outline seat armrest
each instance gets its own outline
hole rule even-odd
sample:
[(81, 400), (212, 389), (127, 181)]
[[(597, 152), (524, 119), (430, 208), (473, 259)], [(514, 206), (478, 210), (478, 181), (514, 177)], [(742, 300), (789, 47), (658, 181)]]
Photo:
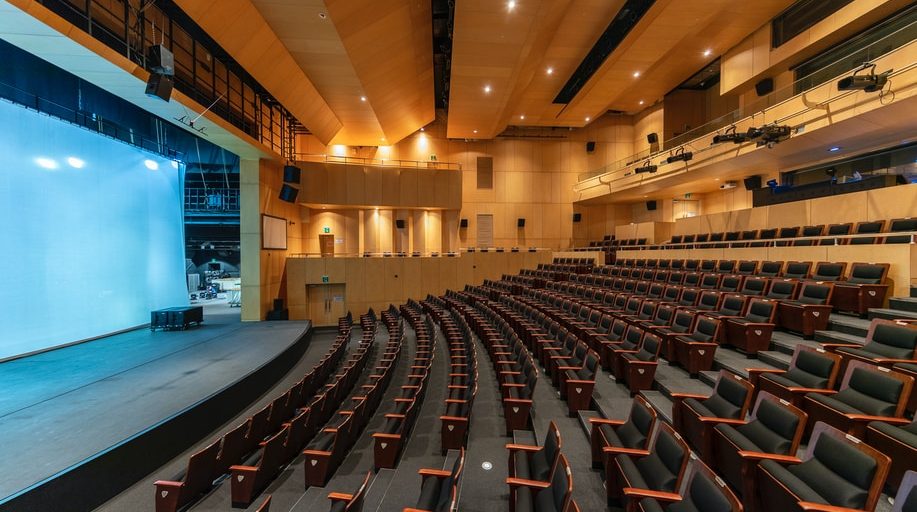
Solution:
[(327, 498), (333, 501), (350, 501), (354, 497), (350, 494), (336, 492), (332, 492), (328, 494)]
[(681, 399), (685, 399), (692, 398), (701, 400), (709, 398), (709, 396), (702, 395), (698, 394), (684, 393), (671, 393), (670, 396), (674, 399), (676, 398)]
[(507, 478), (506, 483), (511, 487), (526, 487), (532, 489), (539, 490), (546, 489), (550, 488), (551, 484), (550, 482), (543, 482), (531, 480), (515, 478)]
[(865, 512), (861, 509), (855, 509), (809, 502), (802, 501), (797, 504), (803, 511), (824, 512)]
[(863, 345), (847, 343), (821, 343), (823, 349), (830, 351), (834, 351), (840, 348), (852, 348), (856, 349), (859, 348), (863, 348)]
[(543, 447), (535, 446), (509, 443), (505, 445), (506, 449), (512, 452), (518, 451), (531, 452), (537, 452), (543, 449), (541, 448)]
[(623, 425), (625, 422), (625, 420), (614, 420), (602, 418), (589, 418), (588, 421), (592, 424), (604, 424), (616, 426)]
[(787, 387), (791, 392), (798, 393), (810, 393), (827, 395), (831, 395), (837, 393), (837, 390), (816, 388), (794, 387)]
[(802, 460), (794, 456), (773, 454), (743, 450), (738, 451), (738, 453), (743, 459), (758, 460), (771, 460), (783, 463), (798, 464)]
[(441, 478), (443, 478), (451, 476), (451, 471), (440, 470), (425, 468), (421, 468), (423, 469), (418, 470), (418, 474), (424, 477), (431, 476)]
[(611, 446), (607, 446), (602, 449), (603, 453), (618, 454), (623, 454), (633, 456), (640, 456), (638, 457), (647, 456), (650, 454), (649, 450), (627, 448)]
[(639, 499), (644, 498), (650, 498), (670, 503), (681, 501), (682, 497), (678, 494), (674, 493), (637, 488), (625, 487), (622, 491), (626, 497)]
[(905, 418), (891, 417), (869, 415), (852, 413), (854, 414), (844, 414), (847, 418), (854, 421), (867, 422), (877, 421), (899, 426), (911, 423), (911, 421)]
[(696, 418), (703, 423), (721, 423), (731, 425), (743, 425), (747, 423), (747, 421), (740, 419), (723, 418), (715, 417), (710, 417), (703, 416)]

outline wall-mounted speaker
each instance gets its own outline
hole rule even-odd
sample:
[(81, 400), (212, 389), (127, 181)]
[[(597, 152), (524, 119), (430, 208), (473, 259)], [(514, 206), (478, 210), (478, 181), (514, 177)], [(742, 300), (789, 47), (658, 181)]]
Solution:
[(649, 144), (658, 144), (658, 134), (656, 133), (649, 133), (647, 136), (647, 140)]
[(755, 84), (755, 89), (758, 96), (764, 96), (774, 91), (774, 82), (772, 78), (765, 78)]
[(588, 153), (592, 153), (595, 151), (596, 143), (595, 141), (587, 141), (586, 144), (586, 152)]
[(576, 223), (581, 222), (582, 218), (582, 214), (578, 212), (574, 213), (573, 214), (573, 222)]
[(174, 84), (173, 77), (156, 73), (152, 73), (147, 81), (145, 92), (147, 96), (159, 98), (167, 102), (169, 101)]
[(293, 165), (284, 165), (284, 174), (283, 181), (287, 183), (292, 183), (299, 184), (301, 181), (301, 169)]
[(758, 189), (762, 187), (762, 181), (761, 176), (757, 175), (755, 176), (751, 176), (744, 179), (744, 185), (746, 190), (753, 190)]
[(461, 219), (460, 220), (460, 228), (467, 228), (468, 226), (468, 220), (467, 218), (463, 218)]
[(522, 228), (525, 227), (525, 218), (518, 218), (517, 221), (517, 226), (518, 228)]
[(657, 203), (655, 200), (651, 200), (646, 202), (646, 207), (648, 211), (655, 211), (657, 208)]
[(280, 192), (279, 198), (284, 201), (291, 203), (295, 203), (298, 195), (299, 189), (286, 184), (284, 184)]
[(403, 219), (396, 219), (396, 228), (399, 229), (404, 229), (406, 226), (406, 221)]

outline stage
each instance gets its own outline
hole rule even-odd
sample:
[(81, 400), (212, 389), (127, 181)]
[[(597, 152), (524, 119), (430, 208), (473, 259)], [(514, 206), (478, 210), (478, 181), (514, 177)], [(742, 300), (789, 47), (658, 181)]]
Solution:
[(223, 305), (206, 308), (203, 326), (186, 331), (158, 332), (141, 329), (0, 364), (0, 436), (4, 446), (0, 464), (0, 510), (58, 510), (63, 502), (70, 511), (93, 507), (155, 468), (246, 407), (298, 362), (311, 338), (310, 322), (263, 322), (242, 324), (237, 311)]

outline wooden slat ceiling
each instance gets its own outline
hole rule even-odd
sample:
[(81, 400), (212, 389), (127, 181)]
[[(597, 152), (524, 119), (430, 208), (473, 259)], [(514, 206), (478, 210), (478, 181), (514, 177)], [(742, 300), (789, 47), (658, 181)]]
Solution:
[[(739, 42), (789, 5), (793, 0), (761, 0), (754, 2), (736, 2), (732, 0), (658, 0), (568, 106), (556, 105), (551, 102), (623, 4), (624, 0), (518, 0), (510, 11), (505, 1), (483, 0), (464, 0), (456, 5), (448, 136), (456, 138), (493, 138), (509, 124), (529, 126), (583, 126), (609, 109), (636, 112), (653, 103), (709, 62)], [(487, 83), (493, 88), (489, 94), (482, 92)], [(702, 55), (706, 49), (712, 50), (709, 56)]]

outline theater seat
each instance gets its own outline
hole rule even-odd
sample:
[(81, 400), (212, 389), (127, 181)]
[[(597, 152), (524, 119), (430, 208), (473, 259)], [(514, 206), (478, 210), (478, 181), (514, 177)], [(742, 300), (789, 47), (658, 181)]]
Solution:
[(747, 421), (742, 419), (722, 421), (716, 425), (712, 431), (712, 453), (707, 456), (707, 461), (715, 467), (734, 490), (747, 501), (752, 500), (757, 492), (755, 481), (752, 477), (759, 458), (747, 452), (783, 455), (795, 455), (803, 435), (808, 416), (800, 409), (768, 393), (764, 392), (758, 394), (755, 406)]
[(662, 346), (662, 341), (660, 337), (652, 333), (646, 333), (638, 350), (634, 352), (619, 353), (619, 366), (615, 377), (627, 385), (632, 396), (641, 390), (652, 388)]
[(747, 369), (750, 381), (759, 392), (767, 392), (779, 398), (786, 400), (795, 406), (801, 408), (807, 393), (819, 393), (832, 394), (841, 364), (840, 356), (828, 352), (824, 349), (798, 344), (795, 349), (787, 370), (752, 368)]
[(885, 367), (891, 367), (897, 363), (912, 363), (917, 362), (917, 326), (912, 322), (887, 320), (878, 318), (871, 321), (864, 345), (852, 344), (822, 344), (825, 348), (838, 354), (845, 360), (858, 360)]
[[(858, 223), (854, 232), (856, 234), (875, 234), (880, 233), (883, 231), (885, 224), (885, 220), (879, 221), (866, 221)], [(878, 242), (878, 237), (860, 237), (849, 239), (849, 245), (857, 245), (874, 244)]]
[(781, 327), (801, 334), (808, 339), (813, 339), (815, 330), (822, 330), (826, 329), (830, 314), (833, 308), (830, 303), (833, 292), (834, 283), (817, 282), (812, 281), (803, 283), (797, 300), (780, 301), (778, 308), (778, 316)]
[(716, 341), (719, 337), (721, 328), (721, 321), (702, 315), (698, 315), (691, 334), (673, 337), (670, 342), (675, 355), (675, 362), (679, 363), (693, 378), (701, 371), (705, 371), (711, 369), (717, 345)]
[(780, 276), (786, 279), (797, 279), (802, 280), (807, 279), (810, 277), (812, 262), (792, 261), (786, 262), (786, 264)]
[[(917, 231), (917, 218), (904, 218), (902, 219), (895, 219), (890, 221), (888, 228), (888, 233), (903, 232), (910, 232)], [(912, 242), (913, 235), (900, 235), (896, 236), (888, 236), (884, 238), (883, 243), (890, 244), (907, 244)]]
[(625, 494), (635, 505), (634, 512), (742, 512), (743, 508), (738, 499), (722, 479), (715, 474), (709, 467), (698, 460), (693, 460), (680, 494), (651, 491), (641, 489), (629, 488), (624, 489)]
[(231, 494), (233, 506), (240, 506), (247, 507), (257, 494), (261, 492), (264, 488), (280, 471), (283, 457), (284, 443), (288, 434), (289, 426), (282, 429), (264, 442), (260, 451), (245, 461), (244, 465), (237, 465), (231, 466)]
[[(562, 446), (562, 441), (560, 433), (555, 423), (551, 421), (542, 446), (535, 446), (515, 444), (507, 444), (508, 456), (508, 475), (510, 479), (516, 479), (548, 483), (552, 481), (559, 464)], [(519, 504), (521, 509), (531, 509), (532, 493), (529, 487), (517, 487), (509, 485), (510, 501), (514, 509), (516, 504)]]
[(773, 278), (779, 276), (783, 270), (783, 262), (773, 261), (763, 261), (760, 266), (760, 268), (756, 274), (757, 275), (763, 277), (768, 277)]
[(725, 342), (735, 347), (744, 353), (754, 355), (759, 351), (768, 350), (771, 340), (771, 336), (775, 326), (774, 322), (777, 310), (777, 303), (764, 299), (752, 298), (749, 303), (745, 316), (741, 318), (726, 318), (724, 326), (724, 338)]
[(842, 280), (846, 269), (846, 262), (819, 262), (815, 265), (815, 269), (811, 277), (811, 279), (815, 281), (834, 282)]
[(848, 435), (823, 423), (818, 423), (815, 428), (806, 453), (803, 457), (768, 455), (762, 457), (757, 469), (759, 511), (815, 510), (837, 510), (817, 506), (826, 505), (857, 510), (873, 511), (875, 507), (888, 471), (889, 461), (888, 457), (854, 437)]
[(600, 362), (598, 354), (591, 350), (587, 354), (582, 366), (578, 368), (562, 368), (561, 393), (567, 402), (569, 414), (574, 417), (577, 410), (588, 410), (591, 406), (592, 394), (595, 384), (596, 373)]
[[(850, 234), (853, 227), (853, 223), (846, 223), (842, 224), (835, 224), (829, 225), (825, 236), (841, 236)], [(843, 245), (847, 243), (847, 239), (828, 238), (828, 239), (821, 239), (817, 245), (821, 246), (836, 245)]]
[(673, 404), (672, 413), (673, 425), (697, 451), (702, 459), (709, 460), (712, 452), (712, 428), (718, 423), (731, 420), (744, 420), (752, 400), (753, 388), (748, 381), (726, 370), (721, 369), (711, 396), (681, 393), (672, 393)]
[(803, 403), (803, 408), (811, 418), (811, 422), (821, 421), (850, 434), (862, 438), (867, 424), (872, 421), (882, 421), (898, 425), (907, 424), (908, 420), (904, 419), (905, 406), (911, 392), (913, 381), (911, 377), (880, 367), (873, 366), (853, 359), (848, 365), (839, 391), (833, 394), (817, 393), (808, 393)]
[(578, 512), (578, 508), (573, 499), (573, 478), (569, 463), (565, 456), (561, 455), (558, 467), (549, 483), (512, 478), (506, 478), (506, 483), (512, 488), (516, 488), (519, 496), (523, 495), (520, 491), (525, 488), (533, 496), (529, 503), (519, 502), (511, 504), (510, 508), (511, 512)]
[(420, 495), (414, 508), (405, 508), (403, 512), (453, 512), (458, 510), (456, 501), (457, 493), (457, 488), (460, 482), (464, 466), (465, 456), (465, 451), (462, 447), (450, 471), (431, 469), (419, 469), (418, 474), (422, 477)]
[(606, 447), (602, 449), (607, 458), (606, 471), (606, 492), (609, 505), (627, 504), (628, 500), (622, 491), (626, 488), (633, 488), (674, 493), (679, 487), (689, 460), (690, 449), (682, 437), (667, 423), (657, 422), (656, 434), (648, 450), (617, 447)]
[(906, 472), (894, 500), (894, 504), (891, 512), (913, 512), (917, 511), (917, 470), (911, 470)]
[[(803, 237), (814, 237), (823, 236), (825, 227), (822, 223), (822, 225), (804, 226), (802, 229), (800, 236)], [(818, 243), (814, 240), (794, 240), (792, 243), (793, 246), (812, 246)]]
[(882, 308), (889, 286), (885, 281), (890, 265), (886, 263), (877, 264), (861, 263), (853, 263), (851, 273), (847, 280), (836, 284), (832, 299), (832, 304), (837, 310), (852, 312), (864, 317), (870, 308)]
[(182, 474), (169, 481), (161, 480), (155, 482), (156, 491), (155, 508), (156, 512), (174, 512), (210, 489), (215, 479), (224, 473), (217, 466), (217, 459), (220, 448), (219, 440), (192, 455), (189, 459), (187, 470)]
[(633, 401), (628, 416), (626, 420), (614, 420), (603, 418), (590, 418), (591, 432), (592, 464), (594, 468), (604, 467), (607, 458), (602, 449), (609, 446), (637, 449), (646, 449), (653, 429), (657, 419), (657, 414), (654, 408), (641, 396), (636, 396)]
[(917, 421), (913, 421), (905, 425), (893, 425), (886, 422), (876, 421), (868, 424), (865, 437), (865, 442), (891, 458), (891, 464), (887, 484), (890, 489), (897, 489), (902, 481), (905, 472), (917, 468)]
[(352, 494), (333, 492), (329, 493), (327, 497), (332, 503), (329, 512), (362, 512), (363, 508), (363, 504), (368, 484), (373, 475), (370, 470), (366, 475), (356, 492)]

